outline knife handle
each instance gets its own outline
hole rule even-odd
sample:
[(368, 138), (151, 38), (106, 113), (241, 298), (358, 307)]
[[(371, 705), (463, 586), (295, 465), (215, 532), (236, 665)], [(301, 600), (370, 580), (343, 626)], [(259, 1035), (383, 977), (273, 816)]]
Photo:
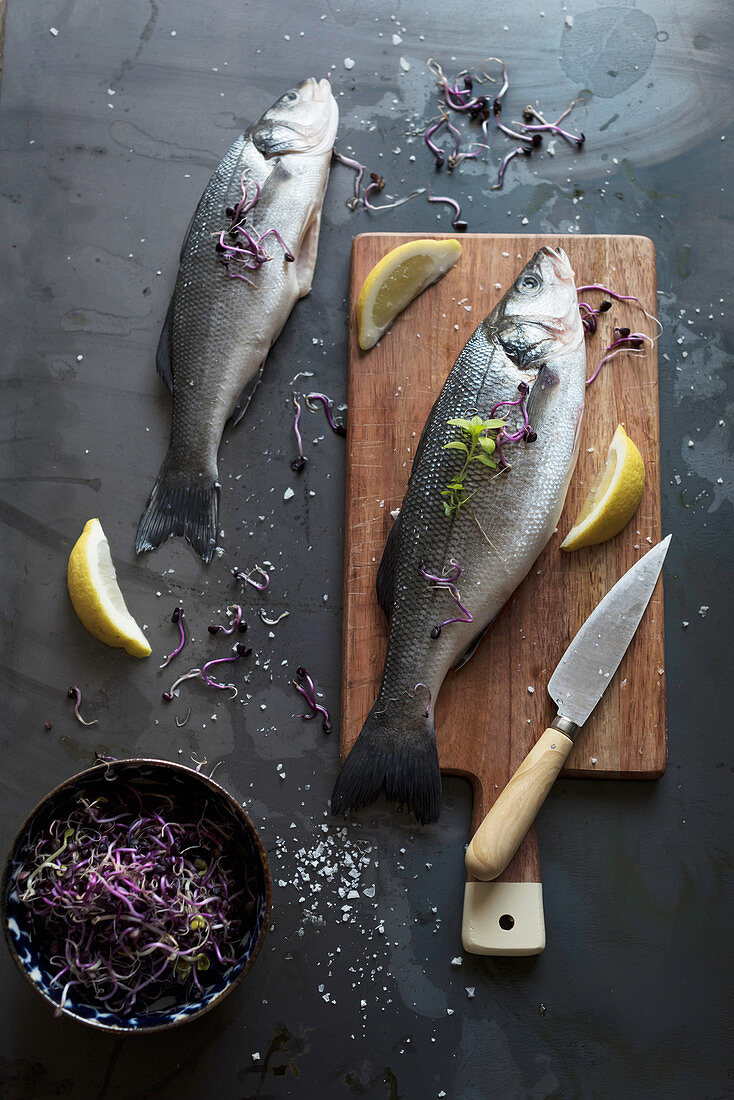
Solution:
[(525, 758), (477, 830), (466, 852), (465, 861), (468, 872), (480, 881), (490, 881), (498, 877), (506, 868), (525, 836), (574, 745), (571, 738), (551, 727), (544, 732)]

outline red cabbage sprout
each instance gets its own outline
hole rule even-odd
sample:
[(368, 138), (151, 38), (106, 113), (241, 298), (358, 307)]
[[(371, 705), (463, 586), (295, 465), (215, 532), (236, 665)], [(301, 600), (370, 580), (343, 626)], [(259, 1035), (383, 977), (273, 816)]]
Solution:
[(184, 624), (184, 611), (182, 606), (174, 609), (171, 618), (171, 622), (178, 625), (180, 634), (180, 640), (178, 646), (166, 657), (161, 665), (159, 665), (159, 669), (165, 668), (182, 650), (186, 642), (186, 636)]
[(452, 228), (459, 232), (465, 232), (468, 226), (467, 222), (461, 219), (461, 209), (459, 203), (451, 197), (445, 196), (433, 196), (429, 194), (426, 200), (433, 203), (441, 203), (450, 206), (455, 212), (451, 222)]
[(294, 433), (296, 437), (298, 448), (298, 457), (291, 461), (291, 468), (294, 472), (298, 473), (302, 472), (308, 460), (304, 455), (302, 438), (299, 425), (302, 410), (301, 405), (295, 393), (292, 394), (293, 403), (296, 409), (293, 427)]
[(316, 689), (313, 681), (304, 666), (299, 666), (296, 671), (296, 675), (300, 680), (305, 681), (305, 686), (296, 680), (292, 681), (293, 686), (306, 700), (312, 713), (299, 715), (304, 720), (311, 720), (321, 713), (322, 717), (322, 729), (327, 734), (332, 732), (332, 725), (328, 711), (316, 701)]
[(378, 193), (384, 188), (385, 184), (384, 177), (380, 176), (376, 173), (370, 173), (371, 182), (364, 191), (363, 202), (366, 208), (373, 212), (381, 212), (401, 206), (415, 197), (425, 192), (425, 188), (420, 188), (415, 190), (410, 194), (392, 202), (377, 206), (370, 201), (369, 196), (371, 192)]
[(189, 707), (185, 716), (181, 722), (178, 716), (175, 717), (175, 723), (178, 728), (184, 727), (188, 722), (191, 716), (191, 707)]
[[(269, 586), (270, 582), (270, 578), (268, 574), (260, 565), (256, 564), (250, 571), (244, 572), (235, 567), (232, 572), (236, 580), (241, 579), (259, 591), (265, 591)], [(261, 583), (252, 579), (252, 575), (256, 573), (263, 579)]]
[(616, 338), (605, 350), (605, 354), (596, 367), (592, 374), (586, 381), (586, 385), (590, 385), (595, 380), (604, 364), (612, 360), (619, 354), (626, 351), (640, 352), (646, 343), (653, 345), (654, 341), (651, 337), (644, 333), (631, 332), (628, 328), (616, 329), (614, 331)]
[(75, 699), (74, 712), (77, 719), (82, 725), (88, 727), (97, 724), (98, 720), (87, 721), (81, 716), (80, 707), (82, 700), (82, 693), (78, 686), (72, 686), (68, 688), (67, 697)]
[(247, 624), (243, 619), (243, 612), (241, 606), (237, 604), (233, 604), (226, 607), (226, 615), (235, 617), (229, 626), (215, 624), (208, 626), (208, 632), (213, 635), (221, 632), (226, 635), (231, 635), (236, 631), (240, 633), (245, 633), (247, 629)]
[(202, 670), (198, 668), (192, 668), (178, 678), (167, 692), (162, 692), (162, 700), (168, 703), (172, 702), (175, 696), (175, 693), (180, 684), (189, 679), (200, 677)]
[(276, 619), (272, 619), (268, 618), (264, 610), (260, 608), (259, 614), (263, 623), (270, 626), (276, 625), (285, 618), (289, 616), (290, 612), (286, 611), (282, 612)]
[(338, 162), (356, 172), (354, 183), (354, 193), (352, 198), (346, 201), (346, 206), (350, 211), (354, 211), (360, 202), (360, 185), (365, 171), (365, 167), (355, 159), (350, 158), (345, 156), (334, 148), (332, 150), (332, 157)]
[(235, 699), (238, 695), (238, 689), (234, 684), (230, 683), (224, 684), (212, 679), (206, 671), (216, 665), (235, 662), (241, 658), (249, 656), (252, 652), (252, 648), (247, 646), (243, 643), (237, 643), (235, 647), (235, 651), (231, 656), (210, 660), (203, 665), (201, 671), (201, 678), (208, 685), (221, 690), (229, 690), (234, 691), (230, 698)]
[(431, 582), (431, 588), (438, 589), (444, 589), (448, 591), (462, 613), (462, 617), (451, 618), (438, 623), (431, 629), (430, 636), (434, 640), (439, 638), (443, 627), (455, 623), (473, 623), (473, 616), (461, 602), (461, 598), (455, 583), (461, 574), (462, 569), (454, 559), (450, 559), (449, 569), (444, 571), (440, 576), (427, 571), (421, 561), (418, 566), (419, 570), (424, 577)]
[(508, 165), (513, 159), (519, 155), (528, 156), (532, 150), (528, 147), (523, 146), (520, 146), (510, 151), (504, 158), (501, 163), (496, 183), (492, 187), (493, 190), (502, 188), (505, 173)]
[(331, 407), (333, 403), (325, 394), (312, 392), (306, 395), (304, 400), (309, 411), (314, 412), (318, 412), (318, 403), (322, 403), (331, 430), (336, 434), (342, 436), (346, 436), (346, 428), (343, 423), (339, 423), (334, 420), (331, 411)]

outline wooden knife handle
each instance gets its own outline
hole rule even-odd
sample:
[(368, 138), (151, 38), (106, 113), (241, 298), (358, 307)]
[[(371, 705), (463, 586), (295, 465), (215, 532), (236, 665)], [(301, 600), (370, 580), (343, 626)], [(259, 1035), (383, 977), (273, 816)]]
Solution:
[(573, 745), (572, 739), (553, 728), (548, 728), (538, 740), (501, 793), (475, 834), (466, 852), (465, 861), (468, 872), (480, 881), (490, 881), (498, 877), (505, 869), (520, 845), (568, 756)]

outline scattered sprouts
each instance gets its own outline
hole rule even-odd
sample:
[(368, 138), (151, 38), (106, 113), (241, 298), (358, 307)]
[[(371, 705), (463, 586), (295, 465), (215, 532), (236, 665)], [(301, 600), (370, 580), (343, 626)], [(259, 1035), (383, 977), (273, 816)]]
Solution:
[[(461, 602), (460, 595), (456, 586), (456, 582), (461, 574), (462, 570), (460, 566), (454, 559), (450, 559), (449, 567), (440, 575), (433, 574), (426, 570), (423, 563), (419, 563), (418, 569), (426, 579), (431, 582), (431, 588), (447, 590), (461, 612), (461, 616), (447, 619), (435, 625), (431, 630), (431, 639), (439, 639), (443, 627), (455, 623), (473, 623), (473, 616)], [(429, 691), (429, 708), (430, 706), (430, 689)]]
[(302, 409), (301, 405), (295, 393), (292, 393), (292, 399), (296, 410), (293, 427), (294, 433), (296, 437), (298, 448), (298, 457), (291, 462), (291, 468), (294, 472), (299, 473), (304, 469), (307, 459), (304, 455), (302, 437), (299, 426)]
[(97, 724), (98, 720), (86, 721), (82, 716), (80, 712), (80, 707), (82, 700), (82, 693), (78, 686), (70, 686), (67, 692), (67, 697), (75, 699), (74, 708), (74, 713), (78, 721), (84, 726), (88, 727)]
[(316, 701), (316, 689), (313, 681), (304, 666), (299, 666), (296, 671), (298, 679), (292, 681), (293, 686), (306, 700), (310, 708), (311, 713), (301, 715), (302, 720), (310, 720), (322, 714), (322, 730), (328, 734), (333, 730), (328, 711)]
[(289, 616), (289, 611), (282, 612), (277, 618), (273, 619), (268, 618), (264, 610), (260, 609), (259, 615), (263, 623), (270, 626), (276, 625), (285, 618)]
[(183, 608), (179, 606), (174, 609), (171, 618), (172, 623), (178, 625), (180, 634), (180, 638), (178, 646), (168, 655), (164, 659), (163, 663), (159, 665), (159, 669), (165, 668), (182, 650), (186, 642), (186, 634), (184, 624), (184, 612)]
[(341, 436), (346, 436), (346, 428), (343, 423), (339, 423), (335, 421), (332, 415), (331, 408), (333, 404), (332, 400), (324, 394), (312, 392), (306, 395), (304, 400), (306, 405), (310, 412), (317, 412), (320, 403), (323, 406), (329, 426), (334, 433)]
[(454, 210), (454, 215), (451, 222), (452, 227), (459, 232), (464, 232), (467, 228), (467, 222), (461, 219), (461, 209), (459, 203), (451, 197), (445, 196), (432, 196), (429, 194), (427, 198), (429, 202), (446, 204)]
[(241, 606), (237, 604), (233, 604), (226, 608), (226, 615), (235, 617), (228, 627), (220, 624), (213, 624), (208, 627), (208, 632), (213, 635), (221, 632), (226, 635), (231, 635), (236, 631), (243, 634), (247, 629), (247, 624), (243, 619), (243, 612)]
[[(253, 568), (246, 572), (242, 571), (235, 567), (232, 571), (235, 580), (242, 580), (259, 591), (265, 591), (269, 586), (270, 582), (270, 578), (268, 574), (261, 566), (256, 564)], [(253, 579), (253, 574), (257, 574), (262, 579), (259, 581)]]

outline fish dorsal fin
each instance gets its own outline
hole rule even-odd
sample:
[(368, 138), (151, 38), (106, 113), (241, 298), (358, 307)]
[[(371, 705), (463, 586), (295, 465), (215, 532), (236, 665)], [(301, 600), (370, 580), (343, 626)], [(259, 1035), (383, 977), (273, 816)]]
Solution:
[(401, 514), (394, 522), (387, 539), (378, 570), (376, 585), (378, 600), (389, 621), (391, 617), (394, 593), (394, 576), (397, 563), (397, 557), (399, 538), (401, 527)]
[(171, 393), (174, 389), (174, 383), (171, 358), (171, 334), (174, 300), (172, 296), (168, 308), (161, 332), (156, 353), (156, 364), (157, 372)]
[(264, 366), (264, 361), (258, 370), (245, 386), (232, 412), (232, 422), (235, 427), (244, 415), (262, 378)]

